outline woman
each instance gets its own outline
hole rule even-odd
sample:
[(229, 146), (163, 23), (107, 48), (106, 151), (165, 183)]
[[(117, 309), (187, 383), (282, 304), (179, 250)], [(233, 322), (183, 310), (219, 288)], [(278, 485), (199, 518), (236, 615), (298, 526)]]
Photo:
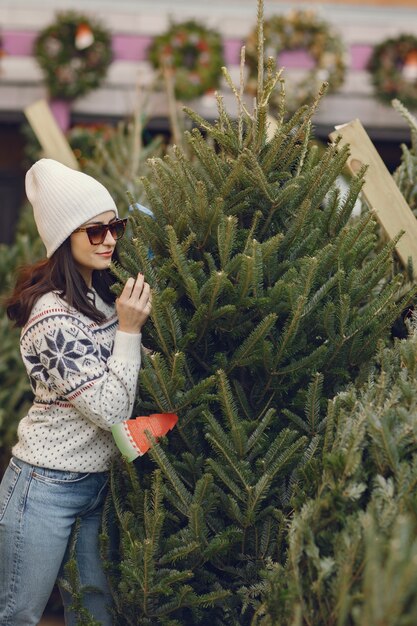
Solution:
[[(79, 525), (76, 544), (76, 558), (81, 586), (89, 589), (84, 596), (84, 605), (98, 622), (106, 626), (111, 624), (110, 597), (98, 550), (98, 535), (110, 464), (117, 451), (110, 429), (115, 424), (131, 417), (140, 365), (141, 330), (151, 311), (150, 289), (142, 275), (128, 279), (118, 299), (110, 291), (112, 280), (109, 269), (117, 241), (124, 233), (126, 220), (120, 220), (114, 201), (107, 190), (93, 178), (50, 159), (40, 159), (26, 174), (26, 193), (33, 207), (36, 225), (46, 248), (46, 259), (22, 271), (7, 304), (8, 317), (21, 328), (21, 354), (29, 375), (34, 395), (33, 406), (19, 424), (17, 442), (12, 451), (13, 456), (0, 486), (0, 625), (5, 626), (29, 626), (38, 624), (56, 580), (65, 576), (64, 568), (69, 552), (68, 545), (75, 522)], [(70, 607), (72, 599), (61, 588), (67, 625), (75, 626), (76, 618)]]

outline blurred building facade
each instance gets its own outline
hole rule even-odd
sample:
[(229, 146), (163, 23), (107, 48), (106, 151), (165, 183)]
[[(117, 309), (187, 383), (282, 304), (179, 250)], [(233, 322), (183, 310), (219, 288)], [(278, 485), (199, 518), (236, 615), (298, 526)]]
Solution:
[[(71, 106), (71, 119), (73, 123), (117, 120), (129, 116), (137, 105), (138, 93), (150, 87), (155, 76), (145, 53), (153, 37), (166, 30), (170, 23), (194, 19), (217, 30), (223, 38), (226, 64), (233, 78), (238, 82), (240, 48), (256, 22), (256, 0), (155, 0), (71, 0), (0, 0), (0, 34), (2, 41), (2, 55), (0, 59), (0, 191), (2, 204), (7, 204), (7, 210), (0, 211), (0, 229), (3, 239), (10, 240), (13, 228), (13, 213), (21, 200), (22, 186), (21, 152), (23, 140), (18, 130), (24, 119), (24, 108), (36, 100), (47, 97), (41, 71), (31, 53), (36, 34), (53, 21), (57, 11), (75, 10), (100, 20), (112, 33), (115, 58), (104, 83), (100, 88), (73, 102)], [(417, 36), (417, 0), (359, 0), (304, 2), (264, 0), (265, 17), (298, 9), (310, 9), (332, 26), (345, 43), (348, 69), (344, 83), (337, 93), (325, 96), (315, 119), (318, 137), (326, 138), (335, 126), (356, 118), (360, 119), (390, 167), (398, 156), (400, 143), (408, 140), (408, 130), (402, 118), (391, 107), (376, 101), (366, 64), (374, 45), (388, 38), (407, 33)], [(164, 93), (151, 93), (147, 114), (157, 129), (167, 125), (167, 103)], [(215, 98), (209, 94), (190, 104), (206, 118), (214, 119), (216, 115)], [(231, 113), (236, 103), (225, 83), (221, 90)], [(303, 72), (303, 68), (287, 67), (287, 75)]]

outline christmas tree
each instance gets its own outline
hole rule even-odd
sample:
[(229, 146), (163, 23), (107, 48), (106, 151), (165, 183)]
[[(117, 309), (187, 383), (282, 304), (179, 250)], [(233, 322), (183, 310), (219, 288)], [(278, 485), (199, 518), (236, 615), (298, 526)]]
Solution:
[[(153, 313), (143, 332), (145, 352), (138, 386), (137, 415), (172, 412), (179, 415), (177, 427), (134, 464), (121, 463), (112, 471), (111, 492), (102, 540), (115, 600), (117, 625), (160, 624), (164, 626), (209, 623), (219, 625), (250, 624), (257, 609), (258, 590), (265, 584), (263, 575), (270, 562), (283, 567), (288, 554), (288, 522), (295, 504), (312, 496), (314, 487), (302, 484), (321, 458), (329, 422), (326, 402), (352, 381), (364, 380), (379, 340), (388, 340), (391, 325), (415, 293), (410, 291), (398, 299), (402, 276), (392, 274), (394, 240), (376, 251), (378, 229), (370, 213), (354, 219), (350, 216), (364, 181), (364, 170), (350, 180), (348, 193), (342, 194), (336, 182), (348, 159), (348, 149), (329, 144), (322, 153), (315, 144), (312, 119), (325, 89), (312, 104), (287, 117), (281, 72), (276, 72), (271, 59), (263, 64), (262, 5), (259, 1), (259, 42), (260, 66), (257, 97), (252, 109), (245, 103), (243, 84), (235, 88), (225, 73), (238, 101), (237, 120), (226, 111), (221, 95), (217, 95), (218, 119), (212, 124), (189, 110), (195, 128), (186, 133), (187, 152), (175, 145), (165, 158), (150, 160), (150, 175), (142, 180), (150, 215), (138, 210), (131, 214), (132, 237), (124, 242), (116, 272), (121, 282), (141, 270), (153, 288)], [(282, 106), (271, 138), (268, 113), (270, 95), (280, 88)], [(109, 538), (114, 519), (120, 535), (115, 546)]]

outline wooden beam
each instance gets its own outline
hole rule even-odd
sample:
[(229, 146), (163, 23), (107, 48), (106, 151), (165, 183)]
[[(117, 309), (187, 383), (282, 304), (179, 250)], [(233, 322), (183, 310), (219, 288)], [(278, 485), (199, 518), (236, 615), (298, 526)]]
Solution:
[(74, 169), (80, 169), (75, 156), (64, 134), (57, 123), (46, 100), (38, 100), (25, 108), (24, 112), (43, 150), (43, 155), (47, 158), (54, 159)]
[(356, 174), (365, 163), (368, 167), (365, 177), (365, 183), (362, 192), (367, 203), (374, 212), (377, 219), (388, 237), (392, 239), (397, 236), (400, 231), (404, 231), (404, 235), (400, 239), (396, 246), (396, 251), (402, 263), (406, 268), (410, 258), (412, 262), (414, 275), (417, 276), (417, 220), (395, 182), (360, 121), (356, 119), (348, 123), (337, 127), (329, 136), (333, 144), (340, 135), (342, 145), (350, 145), (350, 154), (347, 165), (352, 174)]

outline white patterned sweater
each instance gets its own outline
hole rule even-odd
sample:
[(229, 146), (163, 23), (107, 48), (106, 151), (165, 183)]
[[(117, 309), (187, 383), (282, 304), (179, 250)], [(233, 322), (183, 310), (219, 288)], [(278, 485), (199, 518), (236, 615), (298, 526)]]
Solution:
[(107, 470), (117, 451), (110, 429), (112, 425), (130, 418), (132, 413), (140, 364), (141, 335), (122, 332), (117, 329), (118, 321), (114, 305), (108, 305), (94, 292), (95, 306), (106, 315), (106, 322), (97, 324), (83, 314), (69, 307), (57, 293), (49, 293), (39, 298), (32, 310), (29, 320), (22, 330), (20, 342), (22, 358), (28, 372), (35, 398), (27, 416), (22, 419), (18, 428), (18, 441), (12, 451), (16, 457), (33, 465), (74, 472), (99, 472)]

